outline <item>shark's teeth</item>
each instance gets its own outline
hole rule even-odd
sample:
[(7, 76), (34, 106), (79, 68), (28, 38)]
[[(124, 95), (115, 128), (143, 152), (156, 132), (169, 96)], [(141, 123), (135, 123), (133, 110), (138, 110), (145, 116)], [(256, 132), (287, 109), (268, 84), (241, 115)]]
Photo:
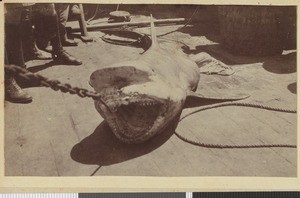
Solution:
[(130, 96), (127, 96), (122, 99), (125, 101), (126, 101), (130, 99)]
[(116, 90), (112, 91), (110, 90), (106, 90), (107, 92), (102, 94), (103, 96), (102, 100), (104, 101), (107, 111), (108, 109), (106, 118), (114, 134), (120, 139), (124, 141), (132, 141), (136, 139), (143, 139), (156, 133), (154, 126), (157, 126), (157, 120), (164, 114), (167, 107), (165, 107), (165, 100), (158, 99), (150, 97), (146, 95), (135, 92), (125, 94), (121, 91)]

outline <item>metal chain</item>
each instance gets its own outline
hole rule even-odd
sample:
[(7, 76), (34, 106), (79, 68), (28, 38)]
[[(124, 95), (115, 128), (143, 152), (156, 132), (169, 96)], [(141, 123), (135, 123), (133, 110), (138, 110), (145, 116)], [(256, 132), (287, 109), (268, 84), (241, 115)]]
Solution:
[[(191, 140), (181, 135), (175, 131), (175, 134), (177, 137), (185, 142), (198, 146), (202, 147), (211, 148), (223, 149), (228, 148), (228, 149), (239, 148), (269, 148), (274, 147), (297, 148), (297, 146), (296, 145), (286, 144), (263, 144), (243, 145), (233, 145), (219, 144), (205, 143), (197, 141)], [(291, 110), (272, 107), (267, 106), (258, 104), (243, 103), (237, 102), (230, 102), (226, 103), (218, 104), (207, 107), (200, 108), (195, 111), (189, 113), (180, 118), (179, 122), (191, 115), (196, 113), (202, 111), (219, 107), (232, 106), (237, 106), (248, 107), (257, 108), (275, 111), (289, 113), (297, 113), (297, 111), (295, 110)]]
[[(78, 87), (74, 87), (69, 84), (65, 83), (61, 83), (60, 81), (47, 78), (39, 74), (36, 74), (29, 71), (18, 66), (12, 65), (5, 65), (5, 69), (6, 71), (24, 78), (29, 81), (34, 81), (38, 83), (43, 86), (48, 87), (56, 91), (60, 90), (61, 92), (66, 93), (75, 94), (82, 98), (91, 98), (95, 100), (101, 100), (101, 96), (99, 93)], [(233, 145), (213, 144), (197, 142), (189, 139), (175, 132), (175, 135), (182, 140), (188, 143), (199, 146), (203, 147), (212, 148), (217, 148), (221, 149), (226, 148), (252, 148), (273, 147), (279, 147), (296, 148), (296, 145), (282, 144), (275, 144), (253, 145)], [(239, 106), (257, 108), (282, 112), (291, 113), (296, 113), (296, 110), (290, 110), (271, 107), (258, 104), (243, 103), (235, 102), (230, 102), (228, 103), (224, 103), (202, 108), (192, 112), (182, 117), (179, 122), (191, 115), (201, 111), (219, 107), (232, 106)]]
[(64, 93), (76, 94), (77, 95), (82, 98), (91, 98), (95, 100), (101, 100), (101, 96), (99, 93), (82, 88), (76, 87), (74, 87), (69, 84), (65, 83), (61, 83), (60, 81), (47, 78), (39, 74), (36, 74), (29, 71), (18, 66), (12, 65), (5, 65), (5, 70), (14, 74), (24, 78), (29, 81), (33, 81), (38, 83), (43, 86), (48, 87), (56, 91), (60, 91)]

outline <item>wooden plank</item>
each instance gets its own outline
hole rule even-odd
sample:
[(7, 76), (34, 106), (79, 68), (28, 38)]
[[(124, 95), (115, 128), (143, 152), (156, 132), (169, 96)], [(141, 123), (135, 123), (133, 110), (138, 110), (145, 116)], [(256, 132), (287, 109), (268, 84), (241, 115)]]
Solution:
[[(202, 141), (203, 142), (209, 142), (214, 141), (215, 143), (228, 144), (248, 144), (261, 143), (260, 141), (264, 141), (265, 136), (259, 138), (255, 132), (257, 126), (252, 124), (257, 122), (256, 120), (248, 116), (248, 113), (242, 113), (246, 110), (240, 108), (228, 107), (226, 108), (218, 109), (218, 111), (214, 110), (210, 110), (201, 114), (193, 115), (194, 118), (188, 118), (189, 123), (183, 127), (186, 133), (191, 122), (195, 132), (200, 130), (203, 125), (207, 127), (205, 135), (194, 134), (194, 138)], [(265, 151), (260, 154), (252, 151), (249, 149), (238, 149), (226, 150), (211, 149), (215, 154), (216, 156), (220, 156), (227, 164), (229, 166), (239, 174), (245, 175), (250, 174), (257, 174), (261, 172), (267, 171), (266, 165), (262, 164), (260, 165), (256, 164), (255, 169), (251, 167), (252, 162), (248, 159), (244, 159), (245, 151), (253, 156), (249, 158), (264, 162), (265, 155), (272, 156), (271, 158), (277, 159), (281, 161), (279, 153), (278, 155), (269, 151)], [(279, 173), (283, 175), (282, 170), (277, 172), (281, 168), (278, 161), (274, 167), (275, 171), (269, 173), (275, 176)], [(284, 169), (290, 175), (296, 171), (295, 167), (292, 163), (293, 167), (287, 168), (288, 166)], [(228, 160), (227, 158), (232, 158), (232, 153), (241, 153), (232, 160)], [(240, 163), (239, 157), (243, 159), (242, 162), (248, 162), (248, 164), (240, 164), (240, 166), (234, 165)], [(277, 149), (280, 153), (283, 150), (290, 153), (290, 149)], [(272, 139), (277, 141), (281, 140), (282, 136)], [(291, 159), (295, 159), (295, 152), (292, 152)], [(236, 169), (236, 167), (244, 167), (243, 170)], [(189, 134), (184, 133), (185, 136), (192, 138)], [(220, 128), (223, 132), (216, 133)], [(268, 112), (270, 117), (274, 112)], [(264, 128), (262, 132), (267, 132), (264, 125)], [(211, 139), (205, 139), (208, 135)], [(258, 149), (259, 151), (269, 149)], [(231, 123), (236, 123), (234, 127)], [(224, 172), (225, 175), (229, 173)], [(253, 129), (254, 133), (251, 133)], [(201, 139), (198, 139), (200, 135)]]
[[(20, 149), (19, 155), (13, 157), (17, 159), (22, 162), (22, 175), (37, 175), (41, 176), (48, 175), (58, 175), (58, 172), (55, 163), (54, 157), (51, 151), (51, 147), (48, 140), (50, 136), (44, 126), (45, 123), (41, 113), (41, 109), (38, 107), (32, 108), (32, 105), (39, 106), (40, 102), (35, 91), (37, 91), (35, 88), (29, 91), (31, 95), (35, 96), (34, 100), (31, 104), (23, 105), (19, 105), (19, 121), (15, 122), (18, 126), (20, 131), (17, 137), (15, 137), (19, 140), (23, 140), (21, 144), (15, 144), (9, 145), (14, 149)], [(6, 164), (8, 168), (11, 164)], [(6, 134), (9, 134), (9, 131), (6, 131)]]
[[(225, 164), (221, 156), (212, 149), (194, 146), (187, 143), (177, 138), (176, 143), (177, 147), (180, 148), (181, 152), (177, 154), (185, 155), (186, 163), (189, 163), (192, 168), (188, 175), (185, 171), (181, 172), (181, 174), (176, 176), (214, 176), (233, 175), (237, 175), (235, 170), (233, 169), (229, 166)], [(182, 166), (182, 162), (177, 164), (179, 165), (177, 166)], [(183, 167), (187, 167), (185, 166), (183, 165)]]
[[(141, 145), (126, 145), (117, 140), (112, 133), (102, 121), (103, 120), (94, 107), (93, 101), (39, 87), (27, 89), (34, 99), (33, 103), (25, 105), (20, 105), (8, 103), (5, 108), (5, 167), (6, 175), (46, 176), (69, 175), (79, 176), (96, 175), (159, 176), (296, 176), (297, 154), (296, 149), (275, 148), (249, 149), (210, 149), (194, 146), (186, 143), (167, 132)], [(230, 144), (275, 143), (296, 143), (296, 116), (291, 114), (283, 114), (239, 107), (226, 107), (198, 113), (179, 123), (177, 131), (187, 137), (196, 140), (209, 143)], [(264, 61), (274, 63), (274, 67), (283, 64), (293, 64), (293, 60), (272, 58), (263, 59), (239, 57), (235, 59), (241, 64), (232, 66), (237, 72), (232, 76), (201, 75), (198, 91), (204, 95), (224, 96), (239, 92), (250, 94), (250, 98), (244, 101), (296, 109), (296, 95), (290, 93), (286, 86), (296, 81), (296, 73), (277, 74), (264, 69)], [(90, 75), (95, 70), (116, 62), (134, 59), (144, 50), (131, 47), (112, 45), (104, 42), (99, 38), (100, 32), (92, 32), (99, 41), (87, 44), (80, 43), (78, 47), (66, 48), (68, 52), (78, 58), (82, 59), (84, 64), (80, 66), (70, 66), (58, 65), (50, 67), (41, 66), (50, 61), (31, 61), (29, 66), (41, 65), (39, 73), (51, 78), (92, 90), (88, 83)], [(195, 41), (199, 44), (204, 44), (208, 41), (198, 36), (177, 32), (174, 37), (183, 40)], [(188, 108), (184, 113), (194, 110), (194, 108)]]
[[(267, 113), (266, 112), (258, 114), (256, 111), (255, 115), (251, 118), (248, 113), (252, 110), (248, 110), (246, 111), (240, 111), (239, 116), (232, 117), (233, 123), (237, 123), (236, 125), (241, 127), (240, 131), (244, 131), (249, 133), (249, 135), (253, 135), (256, 138), (261, 141), (261, 144), (286, 143), (294, 143), (289, 141), (285, 141), (284, 135), (279, 136), (272, 128), (267, 125), (262, 124), (257, 122), (257, 118)], [(263, 162), (267, 160), (271, 160), (275, 163), (272, 166), (272, 171), (264, 169), (265, 171), (270, 172), (273, 176), (292, 175), (296, 173), (296, 169), (295, 164), (289, 163), (287, 162), (286, 158), (279, 154), (280, 153), (287, 152), (294, 153), (290, 155), (291, 159), (295, 158), (296, 154), (295, 149), (287, 148), (276, 148), (272, 149), (257, 149), (264, 155), (255, 154), (258, 159), (254, 161), (261, 161)], [(267, 112), (269, 113), (267, 117), (270, 118), (275, 113)], [(227, 111), (224, 115), (230, 116), (231, 114)], [(261, 170), (257, 167), (258, 163), (255, 164), (257, 171)], [(240, 118), (245, 118), (249, 120), (247, 121)], [(247, 136), (243, 139), (247, 140)], [(278, 152), (274, 152), (275, 149)], [(261, 164), (264, 165), (269, 165), (267, 164)]]
[(49, 121), (44, 126), (51, 135), (49, 138), (50, 143), (52, 152), (55, 157), (55, 162), (60, 175), (66, 176), (75, 175), (90, 175), (94, 170), (97, 166), (89, 166), (80, 164), (73, 160), (70, 154), (73, 148), (79, 141), (78, 137), (69, 118), (69, 113), (64, 102), (63, 93), (55, 92), (47, 90), (44, 90), (41, 100), (43, 104), (51, 104), (51, 110), (45, 105), (42, 107), (43, 117), (47, 117)]
[(96, 152), (94, 154), (93, 159), (97, 160), (97, 163), (102, 166), (96, 175), (153, 175), (157, 175), (161, 174), (164, 175), (163, 173), (166, 166), (162, 167), (159, 166), (157, 160), (164, 160), (163, 158), (156, 156), (162, 154), (161, 152), (165, 150), (165, 146), (168, 145), (170, 134), (169, 132), (160, 134), (160, 135), (144, 143), (140, 144), (128, 144), (120, 142), (112, 133), (106, 125), (102, 124), (102, 126), (93, 134), (86, 141), (93, 142), (88, 145), (95, 148)]
[(21, 160), (16, 160), (16, 157), (22, 156), (22, 151), (20, 147), (22, 147), (24, 143), (24, 138), (21, 138), (20, 134), (19, 125), (19, 112), (18, 105), (14, 105), (10, 103), (5, 101), (5, 110), (4, 127), (5, 137), (4, 143), (5, 171), (5, 175), (23, 175), (23, 161)]

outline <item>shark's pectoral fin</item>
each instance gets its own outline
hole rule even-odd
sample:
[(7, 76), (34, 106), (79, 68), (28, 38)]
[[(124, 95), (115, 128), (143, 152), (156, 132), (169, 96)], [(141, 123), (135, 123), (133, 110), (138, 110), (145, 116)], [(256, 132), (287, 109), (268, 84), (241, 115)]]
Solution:
[(233, 95), (220, 96), (206, 95), (201, 94), (196, 92), (190, 91), (189, 91), (187, 95), (189, 97), (197, 99), (211, 100), (215, 100), (230, 101), (246, 99), (247, 98), (251, 96), (247, 94), (240, 93)]
[(209, 105), (217, 103), (220, 103), (228, 101), (233, 101), (245, 99), (249, 97), (249, 95), (245, 94), (240, 94), (230, 95), (223, 96), (225, 95), (219, 96), (205, 95), (198, 93), (190, 91), (191, 92), (188, 92), (186, 101), (184, 107), (184, 108), (188, 108), (202, 106)]

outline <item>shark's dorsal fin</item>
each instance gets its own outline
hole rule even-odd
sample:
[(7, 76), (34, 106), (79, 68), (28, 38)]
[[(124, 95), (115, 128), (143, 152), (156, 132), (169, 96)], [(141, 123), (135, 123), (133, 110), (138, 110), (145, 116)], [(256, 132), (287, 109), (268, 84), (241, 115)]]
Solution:
[(157, 46), (158, 45), (156, 33), (154, 24), (154, 20), (152, 16), (152, 14), (150, 14), (150, 24), (151, 38), (152, 42), (151, 47)]

